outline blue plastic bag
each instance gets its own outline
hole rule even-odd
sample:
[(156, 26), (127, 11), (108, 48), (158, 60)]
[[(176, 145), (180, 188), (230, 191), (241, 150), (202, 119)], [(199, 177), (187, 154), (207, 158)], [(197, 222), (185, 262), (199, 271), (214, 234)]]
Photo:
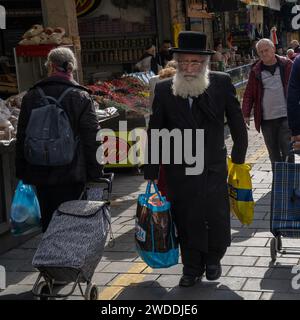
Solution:
[(12, 234), (16, 236), (26, 235), (39, 230), (41, 226), (41, 219), (40, 208), (38, 200), (34, 190), (32, 186), (23, 184), (20, 180), (16, 189), (11, 208), (10, 216), (11, 230)]
[(161, 196), (156, 185), (154, 183), (155, 193), (151, 193), (151, 187), (152, 183), (150, 182), (147, 187), (146, 193), (139, 196), (136, 217), (136, 225), (135, 240), (137, 252), (147, 265), (153, 268), (167, 268), (172, 266), (178, 264), (179, 252), (177, 234), (174, 222), (173, 222), (170, 205), (166, 198)]

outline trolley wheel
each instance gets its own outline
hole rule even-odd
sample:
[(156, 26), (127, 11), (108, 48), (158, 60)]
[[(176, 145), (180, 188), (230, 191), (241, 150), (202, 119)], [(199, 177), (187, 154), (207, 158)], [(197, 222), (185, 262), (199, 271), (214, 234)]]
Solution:
[(97, 286), (91, 283), (87, 286), (85, 293), (85, 300), (98, 300), (99, 292), (99, 290)]
[(281, 251), (282, 249), (282, 241), (281, 236), (277, 236), (276, 238), (277, 242), (277, 251)]
[[(51, 290), (50, 289), (49, 285), (46, 281), (42, 281), (37, 285), (36, 292), (37, 295), (47, 294), (48, 295), (52, 294)], [(49, 297), (35, 296), (36, 300), (51, 300), (51, 298)]]
[(270, 247), (270, 252), (272, 261), (275, 262), (277, 257), (277, 240), (276, 238), (272, 238), (271, 240)]

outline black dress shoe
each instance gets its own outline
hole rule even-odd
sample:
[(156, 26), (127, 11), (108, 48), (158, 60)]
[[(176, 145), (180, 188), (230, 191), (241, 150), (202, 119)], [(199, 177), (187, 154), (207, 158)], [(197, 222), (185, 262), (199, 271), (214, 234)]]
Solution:
[(196, 283), (200, 278), (200, 277), (189, 275), (183, 275), (180, 280), (179, 285), (181, 287), (190, 287), (195, 285)]
[(219, 265), (206, 265), (206, 276), (207, 280), (212, 281), (216, 280), (220, 278), (222, 274), (222, 269), (221, 264), (217, 264)]

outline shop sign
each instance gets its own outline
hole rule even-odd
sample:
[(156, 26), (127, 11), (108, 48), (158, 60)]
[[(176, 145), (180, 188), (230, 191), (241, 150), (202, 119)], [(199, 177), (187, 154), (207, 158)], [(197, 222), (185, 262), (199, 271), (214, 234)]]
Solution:
[(0, 29), (6, 29), (6, 10), (4, 6), (0, 5)]
[(269, 8), (275, 10), (280, 11), (281, 7), (280, 0), (268, 0), (268, 4)]
[(101, 1), (102, 0), (76, 0), (76, 5), (77, 15), (78, 17), (82, 17), (92, 12), (100, 5)]
[(293, 29), (294, 30), (299, 30), (300, 28), (300, 13), (297, 12), (300, 12), (300, 5), (295, 5), (294, 7), (293, 5), (292, 11), (292, 15), (294, 15), (294, 18), (293, 16), (291, 24)]
[(206, 9), (207, 9), (206, 2), (204, 5), (203, 1), (195, 0), (187, 0), (187, 16), (190, 18), (197, 18), (208, 19), (212, 19), (212, 14), (208, 13)]

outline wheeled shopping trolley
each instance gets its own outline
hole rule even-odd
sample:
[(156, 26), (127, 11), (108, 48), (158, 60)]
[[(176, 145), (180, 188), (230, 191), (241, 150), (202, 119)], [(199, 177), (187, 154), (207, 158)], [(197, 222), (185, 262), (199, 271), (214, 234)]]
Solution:
[[(277, 255), (278, 253), (283, 254), (291, 253), (288, 249), (292, 248), (283, 248), (282, 238), (300, 238), (300, 163), (279, 162), (274, 164), (273, 171), (274, 173), (272, 189), (271, 210), (270, 228), (272, 233), (275, 236), (271, 239), (270, 248), (270, 253), (272, 261), (276, 261)], [(300, 254), (298, 248), (293, 248), (293, 253)]]
[[(66, 298), (70, 296), (74, 293), (77, 286), (79, 287), (81, 294), (86, 300), (97, 300), (99, 295), (98, 287), (92, 283), (92, 278), (95, 270), (102, 257), (105, 245), (110, 228), (110, 208), (109, 200), (112, 190), (113, 174), (107, 174), (102, 178), (86, 186), (80, 200), (72, 201), (64, 203), (56, 210), (46, 232), (45, 232), (34, 256), (32, 264), (40, 273), (33, 287), (32, 292), (35, 297), (39, 300), (47, 300), (57, 298)], [(70, 288), (66, 294), (58, 294), (62, 287), (70, 285)], [(86, 284), (85, 292), (83, 293), (82, 284)]]

